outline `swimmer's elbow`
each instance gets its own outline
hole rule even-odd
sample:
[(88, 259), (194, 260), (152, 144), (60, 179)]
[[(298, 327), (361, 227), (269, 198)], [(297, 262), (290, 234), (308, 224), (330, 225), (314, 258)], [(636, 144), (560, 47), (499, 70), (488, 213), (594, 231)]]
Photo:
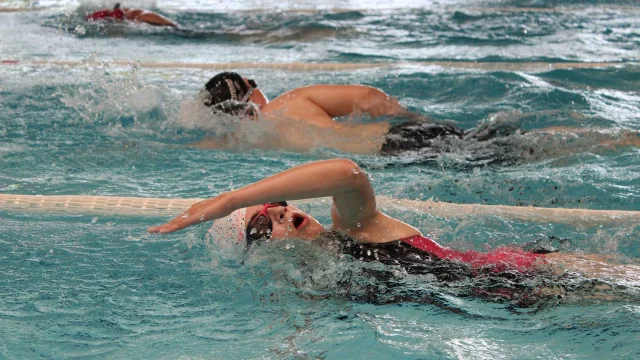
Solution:
[(339, 170), (339, 178), (343, 180), (351, 186), (348, 187), (353, 188), (360, 187), (364, 185), (369, 183), (366, 173), (353, 161), (349, 159), (334, 159), (334, 164)]
[(363, 99), (359, 102), (361, 105), (360, 111), (368, 113), (371, 117), (377, 117), (387, 115), (395, 115), (400, 107), (396, 99), (390, 96), (383, 91), (379, 89), (371, 87), (367, 87)]
[(361, 96), (360, 102), (364, 104), (374, 104), (388, 101), (390, 96), (380, 89), (373, 87), (367, 86), (363, 86), (364, 89)]
[(345, 158), (339, 158), (331, 160), (333, 167), (334, 165), (337, 169), (339, 167), (343, 172), (351, 174), (355, 171), (359, 171), (360, 169), (359, 165), (357, 164), (353, 161), (349, 159)]

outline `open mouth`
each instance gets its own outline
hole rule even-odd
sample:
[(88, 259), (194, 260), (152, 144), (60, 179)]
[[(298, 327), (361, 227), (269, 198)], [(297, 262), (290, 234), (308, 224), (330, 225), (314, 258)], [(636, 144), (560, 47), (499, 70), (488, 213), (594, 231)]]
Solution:
[(302, 226), (306, 219), (306, 217), (300, 214), (296, 214), (293, 214), (292, 222), (295, 228), (298, 229)]

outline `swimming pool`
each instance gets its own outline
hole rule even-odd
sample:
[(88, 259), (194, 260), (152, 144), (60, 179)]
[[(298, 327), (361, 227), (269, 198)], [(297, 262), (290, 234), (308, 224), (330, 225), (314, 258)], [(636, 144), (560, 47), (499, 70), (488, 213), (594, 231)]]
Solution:
[[(148, 26), (83, 24), (76, 2), (41, 2), (41, 11), (0, 12), (0, 58), (20, 61), (0, 66), (0, 194), (105, 195), (142, 197), (201, 198), (235, 188), (294, 165), (345, 154), (320, 148), (309, 154), (256, 150), (237, 152), (197, 149), (185, 146), (221, 129), (226, 124), (202, 112), (193, 96), (216, 70), (182, 67), (148, 67), (149, 63), (395, 63), (390, 67), (336, 70), (294, 71), (237, 65), (237, 70), (255, 79), (271, 98), (294, 87), (315, 83), (363, 83), (381, 88), (415, 110), (439, 119), (453, 119), (466, 129), (488, 121), (510, 121), (527, 130), (551, 126), (584, 126), (640, 132), (639, 7), (630, 1), (604, 2), (543, 1), (399, 2), (382, 6), (354, 1), (331, 1), (312, 11), (314, 4), (279, 2), (277, 11), (266, 10), (268, 2), (256, 1), (221, 5), (191, 0), (187, 2), (158, 1), (157, 9), (184, 25), (185, 30), (158, 29)], [(51, 357), (166, 358), (593, 358), (597, 357), (638, 358), (639, 296), (624, 302), (590, 302), (544, 306), (538, 311), (452, 295), (445, 289), (411, 279), (455, 312), (430, 304), (373, 305), (334, 296), (332, 286), (354, 265), (319, 254), (310, 256), (304, 243), (289, 242), (263, 249), (242, 259), (228, 259), (206, 241), (204, 225), (165, 237), (146, 235), (145, 229), (166, 219), (119, 216), (34, 214), (0, 210), (0, 355), (7, 358)], [(373, 156), (352, 157), (366, 168), (378, 193), (390, 197), (450, 202), (600, 209), (640, 210), (640, 152), (635, 148), (602, 148), (585, 139), (577, 153), (565, 152), (558, 143), (557, 155), (512, 167), (464, 168), (456, 156), (444, 156), (425, 166), (393, 166)], [(460, 249), (482, 249), (552, 237), (571, 239), (570, 251), (616, 255), (620, 262), (635, 262), (640, 253), (638, 224), (582, 226), (509, 220), (495, 215), (443, 218), (405, 208), (390, 211), (440, 242)], [(305, 205), (327, 224), (330, 211), (325, 203)], [(64, 65), (60, 61), (86, 61), (82, 64)], [(23, 2), (8, 2), (7, 7), (25, 6)], [(132, 67), (115, 61), (141, 62)], [(55, 60), (59, 63), (43, 64), (38, 60)], [(249, 137), (267, 130), (258, 127)]]

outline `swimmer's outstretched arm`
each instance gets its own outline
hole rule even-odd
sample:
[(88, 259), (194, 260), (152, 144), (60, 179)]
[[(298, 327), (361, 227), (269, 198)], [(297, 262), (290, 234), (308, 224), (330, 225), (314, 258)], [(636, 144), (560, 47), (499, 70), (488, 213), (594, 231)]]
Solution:
[(383, 91), (373, 87), (361, 85), (312, 85), (293, 90), (289, 93), (294, 96), (300, 96), (305, 98), (317, 105), (325, 111), (332, 117), (338, 117), (361, 113), (366, 113), (372, 117), (389, 116), (399, 116), (422, 121), (432, 121), (424, 115), (409, 110), (400, 105), (396, 98), (390, 96)]
[(125, 15), (128, 20), (139, 22), (144, 22), (152, 25), (163, 26), (168, 26), (177, 27), (180, 25), (178, 23), (163, 16), (157, 13), (148, 10), (140, 9), (132, 9), (124, 8)]
[(143, 13), (139, 15), (133, 20), (143, 22), (153, 25), (178, 27), (179, 25), (178, 23), (167, 18), (157, 13), (150, 12), (148, 13)]
[(334, 205), (343, 227), (366, 227), (367, 223), (376, 217), (378, 213), (376, 207), (375, 194), (366, 174), (352, 160), (342, 159), (332, 159), (300, 165), (239, 189), (224, 193), (216, 197), (195, 204), (183, 214), (163, 225), (148, 228), (149, 233), (170, 233), (200, 223), (224, 217), (237, 209), (255, 205), (278, 201), (303, 199), (333, 196)]

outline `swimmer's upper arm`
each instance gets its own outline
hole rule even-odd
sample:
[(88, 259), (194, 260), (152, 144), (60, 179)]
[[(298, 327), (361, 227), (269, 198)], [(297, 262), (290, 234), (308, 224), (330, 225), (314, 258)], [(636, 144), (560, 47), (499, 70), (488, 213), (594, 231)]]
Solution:
[(349, 190), (333, 195), (333, 200), (332, 217), (339, 220), (344, 228), (353, 228), (362, 226), (377, 214), (377, 208), (375, 194), (372, 186), (367, 175), (355, 162), (343, 158), (341, 163), (343, 178), (345, 183), (349, 183)]
[(315, 85), (303, 87), (293, 90), (291, 94), (305, 99), (312, 102), (326, 112), (332, 117), (337, 117), (349, 115), (355, 113), (366, 113), (374, 117), (386, 115), (396, 115), (407, 111), (400, 106), (396, 99), (388, 95), (381, 90), (373, 87), (361, 85), (324, 85)]

